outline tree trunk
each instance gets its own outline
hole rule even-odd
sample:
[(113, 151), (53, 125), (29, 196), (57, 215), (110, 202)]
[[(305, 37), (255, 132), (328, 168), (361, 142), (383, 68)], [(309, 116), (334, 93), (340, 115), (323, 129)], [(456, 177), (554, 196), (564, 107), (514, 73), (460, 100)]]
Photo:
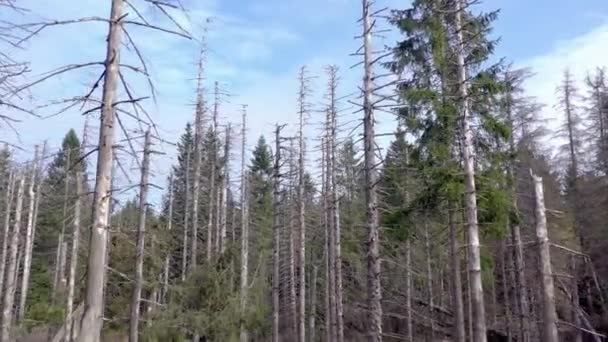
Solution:
[[(243, 105), (242, 128), (241, 166), (241, 223), (242, 227), (241, 238), (241, 266), (240, 289), (240, 298), (241, 312), (244, 313), (246, 311), (248, 303), (248, 274), (249, 252), (249, 235), (248, 182), (248, 177), (246, 171), (246, 145), (247, 141), (246, 136), (246, 109)], [(241, 322), (240, 329), (240, 342), (248, 342), (249, 338), (249, 335), (243, 322)]]
[(534, 184), (535, 211), (536, 225), (536, 234), (539, 251), (540, 273), (542, 276), (543, 327), (543, 342), (558, 342), (558, 337), (557, 324), (558, 320), (556, 312), (554, 286), (550, 253), (550, 245), (548, 235), (545, 208), (542, 178), (535, 175), (530, 171), (531, 176)]
[(24, 318), (25, 312), (31, 267), (32, 253), (31, 245), (33, 245), (33, 237), (35, 214), (35, 204), (37, 195), (34, 190), (36, 185), (39, 159), (39, 150), (37, 145), (35, 148), (35, 156), (31, 166), (31, 174), (30, 183), (28, 187), (29, 204), (27, 225), (26, 232), (26, 238), (24, 246), (24, 255), (23, 272), (20, 297), (18, 313), (17, 314), (17, 320), (20, 322)]
[(414, 342), (413, 321), (412, 295), (412, 277), (411, 248), (411, 234), (406, 241), (406, 294), (407, 326), (407, 332), (408, 342)]
[(291, 141), (289, 163), (289, 174), (291, 178), (289, 189), (289, 199), (290, 197), (289, 206), (289, 249), (290, 253), (289, 268), (289, 307), (292, 323), (293, 336), (298, 336), (298, 322), (299, 324), (297, 305), (296, 282), (297, 283), (295, 270), (296, 264), (296, 241), (295, 210), (294, 205), (295, 201), (293, 188), (294, 190), (296, 186), (295, 179), (295, 167), (294, 163), (295, 153), (295, 148), (292, 139)]
[[(65, 317), (65, 331), (64, 342), (70, 342), (74, 339), (72, 324), (73, 326), (73, 309), (75, 290), (77, 265), (78, 261), (78, 255), (80, 240), (80, 234), (82, 199), (85, 196), (83, 183), (84, 179), (81, 170), (81, 166), (78, 166), (75, 170), (75, 175), (76, 195), (74, 207), (73, 232), (72, 239), (72, 245), (70, 261), (66, 312)], [(84, 146), (84, 138), (82, 146)]]
[(456, 225), (454, 221), (454, 211), (451, 207), (448, 211), (448, 220), (450, 244), (450, 253), (452, 277), (452, 293), (454, 317), (454, 330), (455, 342), (465, 342), (465, 336), (464, 315), (462, 291), (462, 286), (460, 262), (460, 257), (457, 231), (456, 230)]
[(333, 300), (332, 291), (333, 287), (332, 283), (334, 278), (331, 275), (330, 270), (331, 266), (329, 254), (330, 246), (330, 228), (327, 193), (327, 177), (326, 140), (322, 137), (321, 150), (322, 155), (321, 162), (322, 173), (321, 178), (322, 185), (323, 217), (324, 235), (325, 233), (324, 246), (325, 274), (325, 322), (326, 342), (332, 342), (334, 334), (332, 322), (334, 318), (333, 312)]
[[(169, 248), (166, 253), (164, 266), (163, 277), (162, 303), (167, 304), (168, 302), (169, 278), (170, 274), (171, 254)], [(169, 200), (168, 211), (167, 230), (169, 235), (171, 235), (172, 228), (174, 196), (173, 195), (173, 174), (171, 173), (169, 177)]]
[[(202, 85), (204, 50), (199, 60), (199, 69), (197, 89), (197, 97), (195, 115), (194, 170), (192, 193), (192, 224), (190, 268), (190, 273), (194, 272), (197, 266), (199, 215), (199, 207), (200, 187), (202, 159), (203, 125), (203, 118), (205, 109), (204, 104), (204, 93)], [(207, 258), (210, 259), (210, 250), (208, 247), (207, 254)]]
[(381, 266), (379, 256), (379, 223), (377, 197), (377, 179), (375, 149), (375, 141), (373, 97), (373, 62), (372, 34), (370, 4), (367, 0), (362, 0), (362, 12), (364, 46), (364, 79), (363, 86), (364, 92), (363, 96), (364, 126), (364, 144), (366, 223), (368, 231), (367, 251), (367, 295), (369, 315), (369, 321), (368, 342), (378, 342), (382, 340), (382, 325), (381, 286), (380, 282)]
[(144, 280), (143, 277), (143, 269), (145, 245), (146, 217), (148, 206), (147, 200), (148, 190), (149, 166), (150, 168), (151, 142), (150, 131), (148, 130), (145, 135), (145, 143), (143, 160), (141, 172), (139, 203), (139, 214), (136, 245), (135, 276), (135, 283), (132, 297), (130, 318), (129, 331), (129, 342), (137, 342), (139, 336), (138, 329), (140, 314), (140, 305), (142, 288)]
[(16, 177), (15, 172), (11, 170), (8, 177), (7, 186), (7, 190), (5, 194), (5, 208), (4, 227), (2, 243), (2, 251), (0, 263), (0, 293), (3, 293), (4, 285), (5, 274), (5, 270), (7, 262), (7, 255), (10, 226), (11, 218), (11, 212), (13, 196), (16, 181)]
[(299, 321), (299, 342), (306, 342), (306, 332), (305, 327), (306, 318), (305, 314), (306, 302), (306, 273), (305, 269), (306, 261), (306, 225), (305, 179), (305, 156), (306, 148), (304, 138), (305, 115), (307, 114), (307, 104), (306, 104), (308, 92), (306, 71), (305, 67), (302, 67), (300, 73), (299, 114), (299, 121), (298, 144), (299, 151), (298, 166), (298, 213), (299, 235), (299, 244), (298, 248), (299, 252), (298, 264), (299, 272)]
[(277, 124), (275, 131), (275, 157), (273, 169), (273, 227), (274, 235), (273, 258), (272, 296), (273, 308), (272, 335), (272, 342), (279, 342), (279, 325), (280, 319), (279, 315), (280, 307), (279, 297), (280, 283), (280, 217), (279, 213), (280, 199), (280, 170), (281, 156), (280, 133), (280, 129)]
[(425, 247), (426, 256), (427, 278), (427, 291), (429, 307), (429, 314), (428, 318), (429, 322), (429, 326), (431, 331), (431, 341), (435, 341), (435, 333), (434, 310), (434, 299), (433, 282), (432, 261), (431, 263), (432, 256), (431, 249), (429, 232), (428, 227), (428, 219), (425, 215), (424, 221)]
[(2, 321), (0, 335), (0, 342), (9, 342), (11, 339), (10, 335), (13, 312), (14, 299), (16, 284), (17, 256), (19, 246), (21, 221), (25, 182), (25, 175), (21, 174), (19, 176), (19, 181), (13, 229), (10, 239), (10, 248), (6, 278), (6, 284), (3, 302)]
[(220, 252), (223, 256), (226, 248), (227, 226), (228, 200), (229, 174), (230, 145), (231, 126), (229, 123), (226, 129), (226, 133), (224, 149), (224, 159), (221, 194), (221, 209), (220, 232)]
[(105, 72), (103, 90), (97, 166), (95, 193), (93, 204), (93, 226), (90, 239), (87, 272), (85, 306), (78, 337), (78, 342), (99, 342), (103, 321), (104, 291), (108, 227), (110, 204), (110, 179), (112, 175), (115, 109), (117, 94), (117, 83), (119, 75), (120, 53), (123, 28), (123, 0), (112, 0), (105, 64)]
[(483, 342), (487, 340), (483, 289), (481, 271), (480, 245), (477, 215), (476, 187), (475, 182), (475, 167), (473, 139), (473, 133), (470, 124), (468, 84), (465, 60), (466, 43), (464, 43), (462, 18), (464, 10), (462, 0), (455, 0), (455, 25), (457, 49), (456, 59), (457, 63), (461, 117), (462, 153), (465, 177), (465, 197), (467, 224), (469, 239), (469, 248), (470, 270), (474, 324), (474, 342)]
[(318, 269), (317, 265), (313, 265), (311, 281), (310, 300), (310, 306), (309, 329), (309, 342), (316, 342), (316, 315), (317, 293), (317, 277)]
[(53, 300), (57, 300), (63, 292), (62, 282), (65, 277), (64, 267), (62, 267), (63, 256), (66, 252), (63, 250), (65, 239), (65, 235), (68, 219), (69, 188), (69, 184), (70, 178), (69, 171), (71, 167), (70, 153), (68, 152), (65, 156), (65, 175), (64, 198), (63, 206), (62, 225), (61, 231), (58, 237), (58, 243), (56, 253), (56, 257), (54, 277), (53, 288)]
[(579, 302), (578, 278), (577, 263), (577, 259), (575, 255), (570, 255), (570, 265), (572, 279), (571, 282), (571, 290), (572, 324), (576, 327), (573, 332), (574, 334), (574, 342), (582, 342), (582, 335), (581, 330), (578, 329), (581, 325), (579, 314), (578, 312), (580, 303)]
[(190, 214), (189, 216), (190, 202), (190, 169), (191, 149), (188, 145), (186, 155), (186, 162), (185, 185), (185, 199), (184, 210), (183, 233), (182, 255), (181, 276), (181, 280), (185, 281), (186, 279), (188, 263), (188, 244), (189, 222)]

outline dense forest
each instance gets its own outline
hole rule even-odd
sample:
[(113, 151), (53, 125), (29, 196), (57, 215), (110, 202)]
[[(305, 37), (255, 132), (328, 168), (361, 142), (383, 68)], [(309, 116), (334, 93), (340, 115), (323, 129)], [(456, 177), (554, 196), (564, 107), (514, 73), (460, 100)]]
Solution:
[[(0, 142), (0, 243), (0, 342), (17, 341), (219, 341), (326, 342), (363, 341), (544, 341), (606, 341), (608, 332), (608, 237), (608, 76), (604, 67), (591, 65), (584, 81), (565, 69), (555, 92), (559, 105), (552, 109), (560, 125), (548, 124), (542, 114), (545, 105), (527, 92), (526, 83), (535, 71), (517, 66), (495, 52), (500, 39), (493, 29), (500, 11), (485, 12), (476, 0), (413, 0), (399, 8), (379, 8), (367, 0), (348, 3), (359, 8), (361, 16), (352, 18), (360, 48), (349, 52), (358, 62), (351, 71), (329, 64), (319, 76), (303, 65), (297, 75), (295, 122), (276, 122), (271, 135), (251, 136), (248, 123), (262, 118), (248, 116), (248, 106), (242, 105), (237, 123), (224, 120), (228, 95), (222, 80), (208, 79), (209, 30), (200, 35), (190, 32), (177, 17), (203, 23), (208, 19), (187, 14), (187, 2), (164, 0), (105, 0), (109, 12), (100, 16), (27, 22), (28, 1), (0, 0), (0, 11), (5, 12), (0, 25)], [(149, 61), (130, 32), (134, 28), (194, 45), (199, 52), (191, 73), (197, 91), (190, 95), (195, 104), (177, 142), (169, 140), (153, 120), (148, 103), (158, 101)], [(65, 65), (42, 75), (30, 74), (27, 60), (15, 60), (12, 51), (36, 44), (38, 36), (59, 26), (77, 26), (102, 22), (106, 55), (97, 62)], [(29, 132), (21, 117), (50, 118), (70, 111), (81, 113), (82, 126), (52, 135), (64, 135), (60, 149), (54, 150), (42, 141), (31, 151), (14, 142)], [(84, 93), (33, 105), (29, 92), (68, 73), (82, 73), (89, 68), (98, 68)], [(341, 77), (354, 71), (361, 81), (353, 90)], [(379, 113), (389, 114), (390, 133), (379, 128)], [(391, 35), (392, 46), (376, 43), (380, 34)]]

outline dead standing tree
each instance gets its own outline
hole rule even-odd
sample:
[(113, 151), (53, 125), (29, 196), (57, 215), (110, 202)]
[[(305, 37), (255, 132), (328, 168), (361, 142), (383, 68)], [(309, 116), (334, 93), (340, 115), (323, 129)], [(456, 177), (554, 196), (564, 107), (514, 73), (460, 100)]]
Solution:
[(146, 215), (148, 208), (147, 199), (151, 149), (151, 142), (150, 131), (148, 130), (145, 135), (145, 144), (141, 175), (139, 201), (139, 217), (137, 233), (136, 246), (135, 279), (135, 284), (132, 298), (129, 331), (129, 342), (138, 342), (138, 327), (139, 323), (141, 295), (143, 283), (143, 270), (145, 243), (146, 219)]
[(280, 313), (280, 298), (279, 294), (280, 286), (280, 229), (281, 221), (280, 214), (281, 196), (280, 192), (281, 170), (281, 152), (282, 152), (280, 131), (284, 127), (277, 124), (275, 130), (275, 152), (273, 168), (273, 180), (272, 185), (273, 193), (273, 232), (274, 236), (273, 253), (273, 266), (272, 289), (272, 306), (273, 310), (272, 319), (272, 342), (280, 342), (279, 332)]
[[(246, 171), (246, 122), (246, 106), (243, 106), (242, 123), (242, 136), (241, 159), (241, 223), (242, 227), (241, 236), (241, 266), (240, 289), (240, 298), (241, 312), (244, 313), (247, 307), (247, 301), (249, 284), (248, 283), (249, 245), (249, 230), (248, 187), (248, 177)], [(243, 322), (241, 322), (240, 329), (240, 342), (248, 342), (249, 335)]]

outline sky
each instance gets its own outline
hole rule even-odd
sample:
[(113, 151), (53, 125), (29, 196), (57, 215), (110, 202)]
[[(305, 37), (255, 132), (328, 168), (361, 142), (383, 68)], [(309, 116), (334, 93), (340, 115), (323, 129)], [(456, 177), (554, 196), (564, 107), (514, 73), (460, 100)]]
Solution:
[[(176, 22), (199, 38), (205, 30), (208, 50), (204, 82), (209, 100), (215, 80), (228, 96), (223, 96), (220, 108), (222, 125), (231, 122), (240, 125), (240, 104), (248, 104), (248, 145), (252, 146), (260, 134), (270, 135), (275, 123), (288, 123), (287, 134), (296, 121), (297, 74), (301, 66), (307, 65), (315, 92), (311, 99), (311, 104), (320, 105), (325, 84), (324, 67), (332, 63), (340, 67), (342, 82), (339, 91), (345, 95), (354, 93), (361, 78), (360, 69), (350, 67), (358, 62), (358, 57), (349, 55), (361, 44), (353, 38), (359, 33), (360, 1), (344, 0), (181, 0), (189, 14), (174, 13)], [(587, 72), (608, 62), (608, 0), (487, 0), (479, 8), (485, 10), (501, 9), (493, 34), (501, 40), (496, 55), (514, 63), (518, 67), (530, 67), (536, 75), (526, 83), (527, 92), (546, 105), (543, 115), (555, 119), (555, 89), (565, 68), (570, 68), (577, 79), (582, 80)], [(128, 30), (144, 56), (156, 90), (156, 102), (147, 99), (146, 105), (163, 139), (170, 142), (176, 142), (187, 121), (192, 120), (196, 70), (199, 47), (196, 43), (165, 33), (129, 26)], [(103, 23), (88, 22), (50, 27), (31, 39), (22, 50), (13, 52), (16, 57), (30, 62), (31, 79), (64, 65), (103, 60), (105, 52), (104, 42), (107, 29)], [(77, 109), (43, 120), (21, 115), (22, 122), (16, 125), (21, 134), (17, 136), (6, 128), (0, 128), (2, 138), (22, 146), (21, 157), (30, 156), (34, 145), (48, 139), (49, 151), (55, 151), (67, 130), (73, 128), (80, 133), (85, 119)], [(110, 0), (54, 0), (50, 1), (22, 1), (29, 12), (22, 14), (2, 14), (1, 18), (20, 23), (70, 19), (94, 16), (108, 16)], [(41, 105), (50, 101), (82, 95), (100, 75), (101, 67), (93, 67), (67, 73), (34, 87), (26, 101)], [(157, 157), (154, 171), (158, 180), (164, 177), (174, 156), (173, 145), (160, 142), (156, 148), (166, 154)], [(172, 24), (142, 0), (131, 0), (149, 21), (170, 28)], [(146, 80), (127, 70), (124, 74), (139, 96), (149, 95)], [(387, 114), (378, 114), (378, 132), (389, 133), (395, 128), (394, 118)], [(308, 126), (309, 146), (317, 144), (314, 138), (322, 114), (312, 112)], [(378, 0), (375, 8), (404, 8), (408, 1)], [(353, 113), (356, 109), (344, 102), (341, 120), (349, 123), (361, 115)], [(398, 36), (391, 36), (374, 41), (377, 47), (393, 45)], [(123, 62), (137, 64), (136, 54), (128, 50), (123, 53)], [(133, 11), (127, 8), (131, 20), (137, 19)], [(39, 110), (46, 114), (52, 112), (45, 106)], [(234, 161), (241, 160), (235, 151)]]

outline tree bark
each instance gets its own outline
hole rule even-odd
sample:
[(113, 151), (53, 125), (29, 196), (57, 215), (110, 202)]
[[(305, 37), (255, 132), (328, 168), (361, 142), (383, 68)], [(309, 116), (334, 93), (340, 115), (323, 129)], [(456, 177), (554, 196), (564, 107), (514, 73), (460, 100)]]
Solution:
[[(162, 303), (168, 304), (168, 297), (170, 268), (171, 254), (169, 248), (166, 253), (164, 266), (163, 277)], [(169, 200), (168, 211), (167, 230), (169, 233), (172, 231), (173, 213), (174, 198), (173, 193), (173, 174), (171, 173), (169, 177)]]
[(19, 176), (19, 183), (15, 208), (14, 224), (10, 239), (10, 248), (6, 278), (6, 284), (3, 302), (2, 320), (0, 334), (0, 342), (9, 342), (11, 338), (10, 334), (11, 330), (16, 282), (17, 258), (18, 250), (19, 246), (21, 221), (25, 183), (25, 175), (21, 174)]
[(280, 170), (281, 156), (280, 133), (280, 129), (277, 124), (275, 131), (275, 156), (273, 170), (273, 227), (274, 235), (273, 258), (272, 296), (273, 308), (272, 333), (272, 342), (279, 342), (279, 325), (280, 319), (279, 315), (280, 309), (279, 293), (280, 287), (280, 217), (279, 213), (280, 199)]
[(299, 342), (306, 342), (306, 328), (305, 324), (306, 320), (305, 312), (306, 304), (306, 273), (305, 269), (306, 261), (306, 225), (305, 179), (305, 157), (306, 149), (304, 137), (305, 116), (307, 113), (307, 92), (308, 92), (306, 71), (305, 67), (302, 67), (300, 73), (299, 114), (299, 121), (298, 144), (299, 151), (298, 166), (298, 213), (299, 235), (299, 244), (298, 248), (299, 252), (298, 264), (299, 272), (299, 313), (298, 317), (299, 321)]
[(35, 205), (37, 193), (35, 191), (38, 170), (39, 156), (39, 147), (35, 146), (35, 156), (31, 166), (31, 175), (30, 182), (28, 186), (29, 205), (26, 232), (26, 238), (24, 246), (24, 256), (23, 271), (19, 307), (17, 315), (17, 320), (20, 322), (24, 318), (25, 312), (31, 267), (32, 253), (31, 245), (33, 245), (34, 223), (36, 211)]
[(132, 297), (129, 330), (129, 342), (137, 342), (139, 335), (138, 330), (140, 314), (140, 307), (141, 295), (143, 284), (143, 269), (145, 246), (146, 218), (148, 207), (147, 199), (151, 149), (151, 142), (150, 131), (148, 130), (145, 135), (145, 143), (143, 160), (141, 172), (139, 203), (139, 214), (136, 245), (135, 276), (135, 283)]
[(310, 301), (311, 302), (310, 307), (311, 313), (310, 311), (309, 324), (309, 342), (316, 342), (316, 315), (317, 293), (317, 277), (318, 269), (317, 265), (313, 265), (311, 280)]
[(475, 161), (472, 129), (470, 125), (469, 100), (467, 74), (465, 59), (466, 43), (464, 43), (462, 18), (464, 10), (462, 0), (455, 0), (455, 25), (457, 49), (456, 59), (457, 63), (461, 117), (462, 152), (465, 177), (465, 197), (467, 224), (469, 239), (469, 248), (470, 270), (474, 324), (474, 342), (483, 342), (487, 340), (483, 289), (481, 271), (480, 245), (477, 214), (475, 175)]
[(407, 332), (408, 342), (414, 342), (413, 323), (412, 293), (412, 274), (411, 267), (412, 269), (411, 254), (411, 234), (406, 241), (406, 299), (407, 321), (406, 323), (407, 327)]
[(454, 219), (454, 211), (451, 207), (448, 211), (448, 220), (450, 244), (450, 253), (452, 277), (452, 293), (454, 317), (454, 332), (455, 342), (465, 342), (465, 334), (464, 315), (462, 291), (462, 286), (459, 247), (456, 226)]
[(2, 253), (0, 263), (0, 293), (3, 293), (4, 286), (5, 272), (7, 261), (8, 244), (10, 227), (11, 219), (11, 211), (13, 198), (13, 194), (16, 183), (16, 177), (15, 172), (11, 170), (8, 177), (7, 186), (7, 190), (5, 194), (5, 209), (4, 226), (2, 248)]
[[(202, 160), (203, 127), (204, 105), (204, 91), (202, 85), (204, 58), (204, 51), (202, 51), (199, 63), (199, 69), (197, 89), (197, 97), (195, 115), (194, 170), (192, 193), (192, 226), (190, 268), (190, 273), (194, 272), (197, 266), (198, 242), (199, 214), (199, 207), (200, 187)], [(210, 250), (208, 247), (207, 254), (207, 258), (210, 259)]]
[(220, 252), (223, 256), (226, 248), (227, 226), (228, 200), (229, 174), (230, 145), (231, 133), (231, 127), (229, 123), (226, 129), (226, 133), (224, 149), (224, 157), (221, 194), (221, 209), (220, 232)]
[(117, 84), (119, 76), (120, 53), (123, 30), (123, 0), (112, 0), (108, 34), (102, 102), (95, 193), (93, 204), (93, 227), (90, 238), (86, 286), (85, 307), (78, 337), (78, 342), (99, 342), (103, 321), (104, 291), (109, 212), (110, 208), (110, 187), (112, 172), (115, 108), (117, 93)]
[(369, 315), (369, 321), (368, 342), (380, 342), (382, 338), (382, 310), (381, 301), (382, 297), (380, 280), (381, 268), (379, 256), (379, 223), (377, 197), (377, 179), (375, 149), (375, 129), (373, 101), (373, 61), (372, 34), (370, 4), (367, 0), (362, 0), (362, 5), (364, 64), (363, 99), (364, 123), (364, 144), (366, 223), (368, 231), (367, 251), (367, 295)]
[(185, 199), (184, 210), (183, 233), (182, 255), (181, 276), (181, 280), (185, 282), (188, 268), (188, 250), (189, 222), (190, 214), (189, 216), (190, 202), (190, 169), (191, 149), (188, 145), (186, 155), (186, 162), (185, 185)]
[[(249, 234), (248, 183), (248, 179), (246, 171), (246, 110), (243, 106), (242, 127), (241, 165), (241, 223), (242, 227), (241, 238), (241, 266), (240, 289), (240, 297), (241, 313), (245, 313), (247, 308), (248, 296), (248, 274), (249, 252)], [(249, 338), (248, 332), (242, 320), (240, 326), (240, 342), (248, 342)]]
[[(579, 309), (579, 298), (577, 264), (577, 259), (575, 255), (570, 255), (570, 266), (572, 279), (571, 282), (571, 290), (572, 322), (575, 327), (580, 327), (581, 323), (578, 311)], [(574, 330), (574, 342), (582, 342), (582, 334), (580, 329), (576, 328)]]
[(542, 178), (537, 176), (530, 170), (530, 174), (532, 178), (534, 186), (535, 209), (536, 227), (536, 234), (539, 253), (540, 273), (542, 277), (542, 291), (543, 313), (543, 342), (559, 342), (558, 336), (557, 325), (558, 320), (556, 312), (555, 301), (555, 294), (550, 253), (550, 245), (548, 236), (543, 187)]
[(294, 157), (295, 159), (295, 148), (292, 139), (291, 141), (289, 163), (289, 174), (291, 178), (289, 189), (290, 200), (289, 211), (289, 246), (290, 250), (289, 271), (289, 311), (290, 309), (293, 336), (298, 336), (298, 318), (296, 284), (297, 284), (295, 268), (296, 268), (296, 233), (295, 217), (296, 211), (294, 207), (295, 201), (293, 189), (296, 189)]

